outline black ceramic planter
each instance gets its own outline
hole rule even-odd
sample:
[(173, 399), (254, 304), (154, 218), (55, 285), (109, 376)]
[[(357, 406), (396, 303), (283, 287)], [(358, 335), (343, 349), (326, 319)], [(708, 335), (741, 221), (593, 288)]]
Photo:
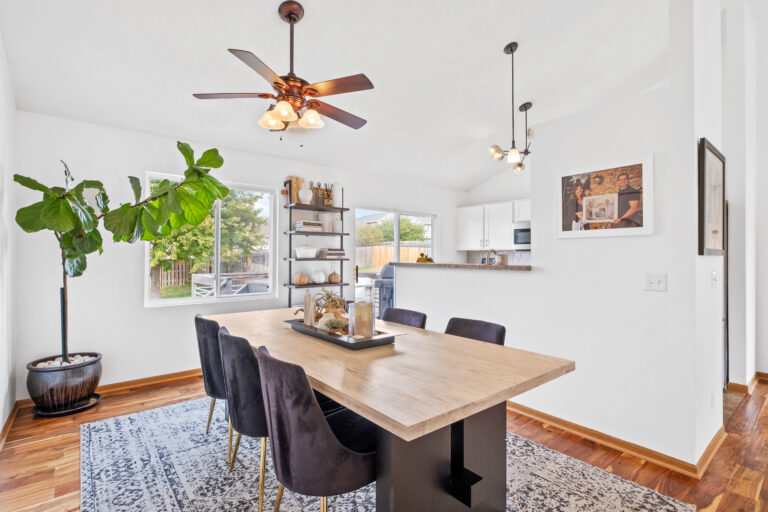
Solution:
[(94, 392), (99, 383), (102, 371), (102, 355), (98, 353), (78, 352), (80, 354), (94, 357), (94, 359), (81, 363), (65, 366), (37, 368), (35, 365), (41, 362), (51, 360), (57, 356), (51, 356), (39, 359), (27, 364), (28, 373), (27, 386), (30, 396), (35, 404), (34, 413), (43, 416), (54, 416), (68, 414), (89, 408), (96, 404), (101, 397)]

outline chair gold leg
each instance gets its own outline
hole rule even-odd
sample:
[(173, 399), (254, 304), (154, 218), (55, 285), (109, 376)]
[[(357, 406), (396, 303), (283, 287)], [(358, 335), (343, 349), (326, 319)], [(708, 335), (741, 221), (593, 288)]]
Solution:
[(216, 399), (215, 398), (211, 398), (208, 420), (207, 419), (206, 432), (205, 430), (206, 435), (208, 434), (213, 412), (214, 412), (215, 403)]
[(228, 465), (231, 461), (231, 454), (232, 442), (233, 428), (230, 420), (229, 422), (228, 433), (227, 458), (227, 463)]
[(327, 497), (321, 497), (320, 500), (320, 512), (327, 512)]
[[(259, 480), (259, 485), (258, 512), (263, 512), (263, 505), (264, 485), (265, 481), (266, 461), (267, 438), (262, 436), (261, 441), (260, 469)], [(282, 492), (279, 489), (280, 497)]]
[(229, 470), (230, 474), (232, 472), (236, 461), (236, 457), (240, 442), (241, 438), (241, 433), (238, 432), (235, 441), (234, 449), (231, 458)]
[(284, 489), (283, 483), (279, 483), (276, 498), (274, 509), (274, 512), (278, 512), (279, 510), (280, 505)]

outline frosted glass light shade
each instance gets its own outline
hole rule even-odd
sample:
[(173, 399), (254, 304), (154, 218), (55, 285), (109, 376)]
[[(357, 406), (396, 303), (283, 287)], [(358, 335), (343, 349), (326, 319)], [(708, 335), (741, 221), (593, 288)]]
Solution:
[(291, 104), (284, 100), (282, 100), (277, 103), (271, 114), (277, 119), (283, 121), (293, 121), (299, 118), (298, 117)]
[(313, 109), (308, 109), (301, 118), (298, 122), (302, 128), (311, 129), (315, 129), (322, 128), (325, 124), (320, 115)]
[(514, 147), (513, 147), (509, 149), (507, 157), (507, 162), (511, 164), (516, 164), (520, 162), (521, 160), (521, 156), (519, 151)]
[(258, 125), (264, 128), (271, 130), (275, 130), (282, 129), (283, 125), (283, 122), (275, 118), (272, 113), (273, 111), (268, 110), (264, 114), (260, 120), (258, 121)]
[(503, 159), (504, 155), (503, 150), (497, 145), (493, 145), (489, 147), (489, 152), (492, 158), (495, 160), (499, 161)]

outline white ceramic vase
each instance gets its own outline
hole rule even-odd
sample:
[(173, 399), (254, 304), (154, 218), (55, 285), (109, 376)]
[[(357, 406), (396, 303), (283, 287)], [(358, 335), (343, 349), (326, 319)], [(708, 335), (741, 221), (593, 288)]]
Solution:
[(332, 183), (332, 205), (339, 208), (343, 206), (343, 194), (341, 185), (338, 183)]
[(309, 204), (312, 202), (313, 194), (312, 190), (309, 188), (309, 184), (305, 181), (302, 185), (298, 193), (299, 200), (304, 204)]

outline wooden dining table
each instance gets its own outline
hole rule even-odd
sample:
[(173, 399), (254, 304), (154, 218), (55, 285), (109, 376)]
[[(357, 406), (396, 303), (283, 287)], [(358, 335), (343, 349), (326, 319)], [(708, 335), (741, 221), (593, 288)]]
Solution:
[(380, 427), (377, 442), (376, 510), (390, 512), (457, 511), (504, 512), (506, 500), (506, 400), (575, 370), (573, 361), (428, 330), (377, 320), (376, 329), (397, 335), (393, 344), (358, 350), (352, 350), (296, 331), (285, 321), (295, 319), (293, 308), (206, 316), (236, 335), (247, 339), (254, 349), (265, 345), (273, 356), (303, 367), (312, 387)]

